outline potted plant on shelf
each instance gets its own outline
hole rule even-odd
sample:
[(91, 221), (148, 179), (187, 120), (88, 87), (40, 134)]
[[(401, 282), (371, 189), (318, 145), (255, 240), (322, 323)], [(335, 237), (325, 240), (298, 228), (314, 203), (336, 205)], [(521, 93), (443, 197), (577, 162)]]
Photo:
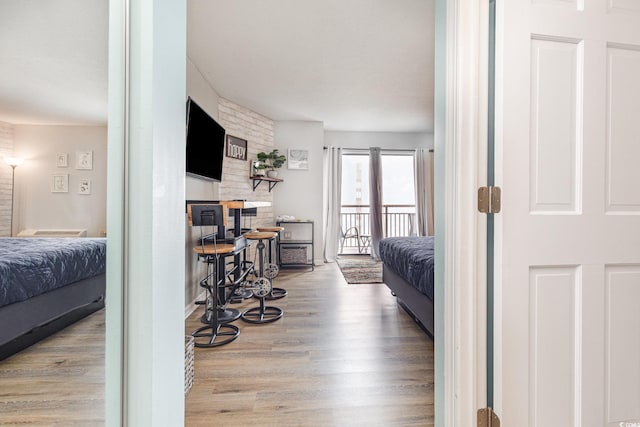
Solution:
[(263, 166), (264, 168), (268, 169), (267, 174), (268, 178), (277, 178), (277, 173), (276, 169), (278, 169), (283, 166), (286, 161), (286, 155), (280, 154), (278, 149), (275, 149), (268, 153), (263, 152), (257, 153), (257, 157), (259, 166)]
[(265, 169), (267, 168), (267, 164), (264, 160), (260, 160), (260, 155), (258, 155), (258, 160), (255, 160), (253, 163), (254, 174), (253, 175), (261, 177), (265, 175)]

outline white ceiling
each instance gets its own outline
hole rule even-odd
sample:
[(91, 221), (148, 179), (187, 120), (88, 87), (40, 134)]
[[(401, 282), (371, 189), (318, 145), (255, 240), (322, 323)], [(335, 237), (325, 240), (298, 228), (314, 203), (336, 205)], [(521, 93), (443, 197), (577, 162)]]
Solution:
[(0, 0), (0, 121), (17, 124), (97, 124), (106, 122), (107, 112), (107, 60), (108, 2), (104, 0)]
[[(308, 120), (324, 122), (326, 129), (335, 130), (433, 132), (434, 0), (188, 0), (188, 56), (219, 95), (276, 120)], [(108, 9), (106, 0), (0, 0), (0, 120), (11, 123), (94, 124), (107, 122), (107, 28)]]

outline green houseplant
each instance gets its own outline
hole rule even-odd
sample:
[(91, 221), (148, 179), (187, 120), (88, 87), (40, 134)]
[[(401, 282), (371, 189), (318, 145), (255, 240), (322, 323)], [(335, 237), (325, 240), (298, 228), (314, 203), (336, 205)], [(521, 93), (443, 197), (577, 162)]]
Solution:
[(258, 165), (255, 169), (268, 169), (267, 174), (270, 178), (274, 178), (278, 175), (276, 170), (283, 166), (286, 161), (286, 155), (280, 154), (278, 149), (275, 149), (268, 153), (263, 152), (257, 153)]

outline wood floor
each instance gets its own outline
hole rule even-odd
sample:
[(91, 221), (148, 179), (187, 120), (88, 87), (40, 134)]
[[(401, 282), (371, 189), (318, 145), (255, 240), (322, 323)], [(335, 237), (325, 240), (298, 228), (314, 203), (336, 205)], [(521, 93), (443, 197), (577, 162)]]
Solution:
[(0, 426), (103, 426), (104, 419), (104, 310), (101, 310), (5, 360), (0, 362)]
[[(228, 345), (212, 349), (195, 349), (195, 381), (185, 401), (185, 426), (433, 426), (433, 341), (397, 305), (384, 284), (346, 285), (335, 263), (316, 267), (314, 272), (306, 270), (285, 270), (274, 285), (286, 288), (290, 294), (285, 298), (268, 303), (284, 309), (284, 317), (274, 323), (262, 325), (234, 322), (242, 330), (239, 338)], [(104, 349), (103, 344), (104, 314), (99, 312), (23, 352), (0, 363), (0, 425), (103, 426)], [(200, 308), (186, 322), (187, 334), (200, 325), (199, 320), (202, 313)], [(258, 304), (254, 299), (232, 307), (242, 310)]]

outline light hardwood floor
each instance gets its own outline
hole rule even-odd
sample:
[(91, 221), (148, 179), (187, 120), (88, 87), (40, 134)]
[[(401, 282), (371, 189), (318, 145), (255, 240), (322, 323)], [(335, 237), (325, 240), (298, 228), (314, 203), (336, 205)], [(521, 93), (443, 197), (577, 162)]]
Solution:
[(100, 426), (104, 424), (104, 310), (101, 310), (11, 357), (0, 362), (0, 426)]
[[(185, 426), (433, 426), (433, 341), (398, 307), (384, 284), (346, 285), (335, 263), (316, 267), (314, 272), (306, 270), (284, 270), (273, 285), (286, 288), (290, 294), (285, 298), (268, 303), (285, 309), (283, 318), (271, 324), (257, 325), (236, 321), (241, 330), (239, 338), (226, 346), (210, 349), (195, 348), (195, 381), (185, 401)], [(16, 356), (0, 363), (0, 425), (98, 426), (103, 424), (103, 313), (96, 314)], [(199, 325), (202, 308), (187, 319), (185, 330), (188, 334)], [(254, 299), (232, 307), (242, 310), (258, 304)]]

